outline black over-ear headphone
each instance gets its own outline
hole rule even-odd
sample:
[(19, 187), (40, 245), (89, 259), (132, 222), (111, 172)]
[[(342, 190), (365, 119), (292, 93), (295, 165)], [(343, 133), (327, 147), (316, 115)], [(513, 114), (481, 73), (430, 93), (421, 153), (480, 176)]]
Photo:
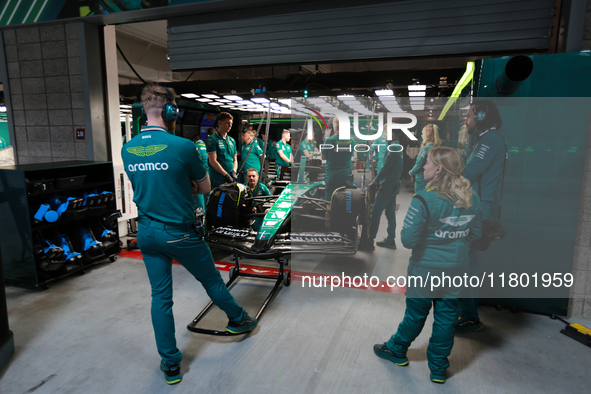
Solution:
[(474, 119), (476, 123), (476, 124), (480, 124), (486, 121), (488, 112), (489, 110), (488, 106), (485, 104), (480, 103), (475, 105), (473, 109), (474, 115)]
[(174, 97), (170, 90), (164, 88), (166, 93), (162, 94), (167, 102), (162, 110), (162, 117), (165, 122), (173, 123), (177, 120), (179, 115), (179, 111), (178, 107), (174, 103)]

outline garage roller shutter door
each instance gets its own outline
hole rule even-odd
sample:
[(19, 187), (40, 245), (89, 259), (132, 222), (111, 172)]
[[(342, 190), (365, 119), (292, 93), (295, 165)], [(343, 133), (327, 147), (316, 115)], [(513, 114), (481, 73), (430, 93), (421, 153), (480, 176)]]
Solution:
[(174, 18), (169, 20), (168, 37), (170, 65), (173, 70), (180, 70), (282, 64), (300, 64), (403, 57), (472, 54), (484, 54), (492, 52), (542, 50), (549, 47), (555, 6), (554, 0), (474, 0), (469, 2), (456, 0), (395, 1), (394, 2), (342, 8), (306, 11), (285, 7), (281, 12), (252, 9), (246, 11)]

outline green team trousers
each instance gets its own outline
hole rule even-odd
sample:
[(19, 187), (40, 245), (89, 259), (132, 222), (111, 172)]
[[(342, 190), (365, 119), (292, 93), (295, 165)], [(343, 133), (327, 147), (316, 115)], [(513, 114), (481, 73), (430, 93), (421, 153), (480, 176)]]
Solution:
[(182, 355), (176, 344), (173, 312), (172, 259), (176, 260), (188, 270), (203, 286), (214, 304), (224, 311), (230, 320), (238, 321), (242, 317), (243, 308), (237, 304), (227, 288), (219, 272), (216, 268), (211, 252), (206, 242), (198, 236), (192, 224), (186, 225), (171, 225), (147, 219), (140, 218), (137, 242), (142, 253), (151, 286), (151, 314), (157, 348), (162, 359), (167, 366), (179, 363), (182, 359)]
[[(404, 317), (398, 328), (397, 332), (387, 342), (388, 349), (394, 353), (396, 357), (404, 358), (408, 348), (421, 332), (432, 305), (434, 310), (434, 319), (432, 331), (427, 350), (428, 365), (433, 377), (443, 378), (445, 370), (449, 367), (448, 357), (451, 352), (454, 342), (455, 325), (458, 314), (458, 298), (437, 298), (429, 297), (432, 293), (409, 287), (407, 291), (406, 308)], [(408, 275), (419, 275), (425, 278), (428, 270), (433, 275), (441, 274), (439, 270), (418, 267), (410, 265), (408, 271)], [(447, 293), (453, 295), (454, 290)], [(445, 290), (438, 293), (445, 294)], [(446, 276), (449, 271), (445, 270)]]

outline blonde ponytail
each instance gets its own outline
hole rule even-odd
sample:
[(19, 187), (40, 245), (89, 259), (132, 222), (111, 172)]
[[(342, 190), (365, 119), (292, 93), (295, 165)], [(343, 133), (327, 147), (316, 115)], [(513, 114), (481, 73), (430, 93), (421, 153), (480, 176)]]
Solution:
[(454, 205), (464, 208), (468, 208), (471, 206), (472, 194), (471, 183), (461, 175), (462, 169), (462, 159), (460, 154), (456, 149), (445, 147), (434, 147), (429, 152), (429, 158), (434, 165), (442, 167), (442, 171), (426, 185), (426, 190), (433, 189), (441, 197), (452, 201)]

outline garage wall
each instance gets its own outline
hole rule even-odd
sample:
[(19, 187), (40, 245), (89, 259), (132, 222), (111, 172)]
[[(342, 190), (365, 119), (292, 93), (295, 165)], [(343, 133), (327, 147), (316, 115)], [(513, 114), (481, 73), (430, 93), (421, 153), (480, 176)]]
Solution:
[(212, 19), (210, 15), (193, 16), (169, 19), (169, 52), (171, 69), (177, 70), (293, 63), (309, 63), (381, 58), (426, 56), (537, 50), (544, 50), (550, 46), (555, 0), (512, 1), (508, 0), (476, 0), (469, 2), (457, 0), (424, 0), (420, 1), (405, 1), (323, 10), (304, 10), (287, 6), (280, 10), (231, 12)]
[[(11, 142), (16, 148), (17, 164), (44, 163), (81, 159), (106, 160), (106, 142), (104, 120), (104, 99), (102, 93), (102, 77), (100, 51), (87, 50), (92, 37), (98, 44), (98, 28), (86, 26), (82, 23), (56, 23), (37, 26), (20, 26), (2, 30), (7, 72), (3, 80), (9, 88), (11, 105), (6, 109), (13, 124), (15, 138)], [(86, 139), (78, 142), (75, 138), (76, 128), (86, 128)]]

